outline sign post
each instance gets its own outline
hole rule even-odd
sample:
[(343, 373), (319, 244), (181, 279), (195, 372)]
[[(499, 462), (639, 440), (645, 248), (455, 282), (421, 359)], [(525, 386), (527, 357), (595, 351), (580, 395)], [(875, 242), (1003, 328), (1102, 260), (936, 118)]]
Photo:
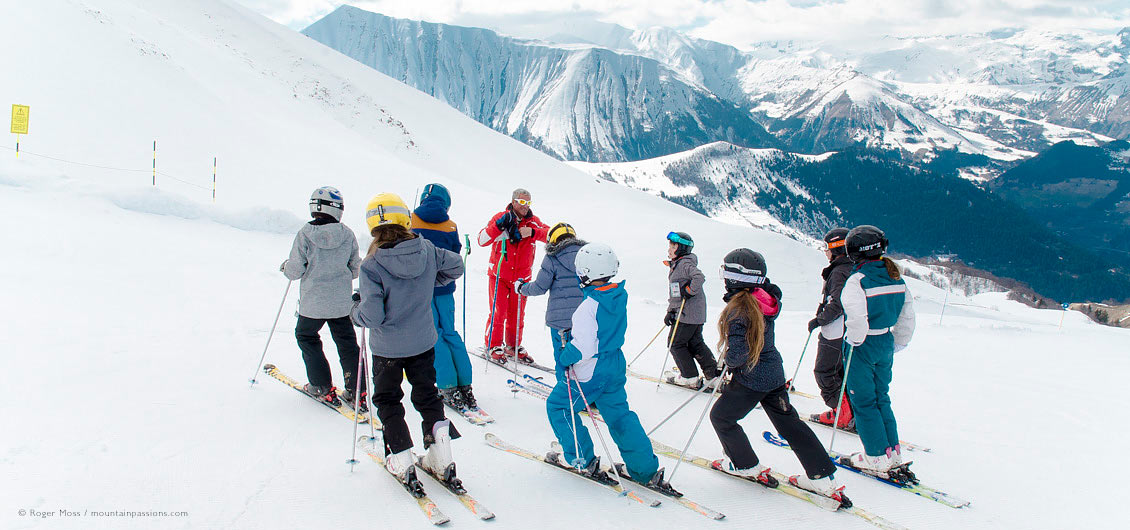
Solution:
[(1063, 311), (1061, 315), (1061, 320), (1059, 324), (1059, 330), (1062, 330), (1062, 328), (1064, 321), (1065, 315), (1069, 308), (1069, 304), (1067, 303), (1063, 303), (1062, 306)]
[(11, 133), (16, 134), (16, 158), (19, 159), (19, 147), (20, 135), (24, 135), (28, 134), (28, 127), (30, 110), (30, 106), (13, 104), (11, 116)]

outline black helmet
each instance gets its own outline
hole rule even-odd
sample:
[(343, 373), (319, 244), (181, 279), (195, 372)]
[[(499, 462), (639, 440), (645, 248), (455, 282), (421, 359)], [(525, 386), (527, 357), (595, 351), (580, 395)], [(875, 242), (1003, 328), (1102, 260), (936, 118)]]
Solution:
[(830, 230), (824, 235), (823, 239), (826, 244), (827, 249), (834, 255), (845, 255), (845, 249), (844, 247), (846, 238), (849, 232), (848, 228), (836, 227)]
[(876, 259), (882, 256), (888, 245), (888, 241), (882, 231), (873, 225), (862, 225), (852, 229), (846, 236), (845, 245), (848, 257), (854, 262), (859, 262), (870, 259)]
[(693, 250), (694, 244), (693, 240), (690, 235), (682, 232), (670, 232), (667, 236), (667, 240), (676, 244), (676, 257), (680, 257), (690, 253)]
[(724, 282), (727, 291), (748, 290), (762, 285), (768, 282), (766, 275), (766, 262), (761, 254), (747, 248), (739, 248), (728, 253), (724, 258), (720, 271), (720, 277)]

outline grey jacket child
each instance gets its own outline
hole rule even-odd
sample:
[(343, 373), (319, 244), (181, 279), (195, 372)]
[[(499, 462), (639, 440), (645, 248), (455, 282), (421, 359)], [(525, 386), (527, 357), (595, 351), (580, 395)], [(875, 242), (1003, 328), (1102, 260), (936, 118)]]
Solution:
[(353, 279), (358, 277), (361, 261), (359, 255), (358, 243), (352, 230), (338, 222), (316, 224), (308, 223), (296, 235), (291, 251), (282, 271), (289, 280), (300, 280), (300, 293), (299, 314), (308, 318), (331, 319), (348, 316), (353, 303), (351, 297)]
[(691, 295), (686, 301), (680, 320), (681, 323), (694, 325), (705, 324), (706, 320), (706, 298), (702, 289), (705, 278), (702, 272), (698, 267), (698, 257), (693, 253), (689, 253), (681, 257), (676, 258), (670, 262), (669, 283), (669, 302), (668, 311), (677, 312), (682, 302), (681, 290), (684, 284), (688, 286), (688, 290)]
[(354, 307), (351, 314), (354, 324), (370, 329), (369, 346), (372, 354), (382, 357), (403, 358), (415, 356), (425, 352), (434, 346), (438, 338), (434, 325), (432, 310), (433, 289), (451, 282), (463, 275), (464, 267), (458, 254), (436, 247), (422, 236), (397, 243), (390, 248), (380, 248), (362, 261), (359, 285), (360, 301)]
[(520, 291), (523, 296), (538, 296), (549, 292), (550, 297), (547, 306), (545, 319), (547, 326), (559, 330), (572, 328), (572, 316), (584, 298), (574, 264), (577, 253), (587, 242), (574, 238), (568, 238), (553, 245), (546, 245), (545, 252), (538, 275), (534, 281), (522, 285)]

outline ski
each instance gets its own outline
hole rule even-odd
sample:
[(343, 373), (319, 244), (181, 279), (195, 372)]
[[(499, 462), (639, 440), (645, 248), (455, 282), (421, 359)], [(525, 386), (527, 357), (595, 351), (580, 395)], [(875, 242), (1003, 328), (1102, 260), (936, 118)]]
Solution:
[(616, 493), (627, 497), (646, 506), (654, 507), (662, 504), (659, 500), (646, 498), (626, 489), (621, 484), (607, 484), (593, 479), (568, 466), (563, 466), (549, 460), (543, 455), (536, 454), (508, 443), (491, 433), (485, 433), (485, 440), (487, 444), (497, 449), (535, 461), (541, 462), (552, 467), (568, 472), (591, 483), (597, 484)]
[(471, 409), (465, 407), (461, 409), (453, 406), (445, 402), (444, 404), (447, 408), (456, 413), (470, 423), (477, 426), (484, 426), (489, 423), (493, 423), (494, 419), (488, 415), (484, 416), (485, 412), (481, 414)]
[[(476, 348), (473, 353), (476, 356), (512, 372), (514, 372), (514, 364), (508, 359), (505, 361), (497, 361), (490, 356), (485, 348)], [(555, 369), (533, 362), (527, 363), (519, 360), (517, 365), (537, 369), (551, 374), (555, 373)]]
[[(909, 442), (901, 440), (899, 442), (902, 448), (908, 451), (925, 452), (932, 452), (932, 448), (927, 447)], [(828, 429), (832, 429), (832, 426), (820, 422), (815, 419), (813, 414), (807, 414), (798, 410), (798, 413), (801, 419), (811, 424), (817, 425)], [(858, 434), (854, 428), (838, 428), (838, 432), (849, 433), (858, 436)]]
[[(537, 385), (531, 384), (524, 385), (508, 378), (507, 383), (512, 392), (522, 392), (543, 400), (548, 400), (549, 393), (542, 390), (538, 385), (549, 386), (537, 381)], [(588, 410), (583, 409), (579, 411), (580, 415), (592, 418), (604, 422), (603, 418), (600, 415), (599, 410), (594, 411), (592, 416), (589, 415)], [(525, 377), (535, 381), (537, 380), (524, 374)]]
[[(932, 500), (941, 504), (954, 508), (960, 508), (970, 505), (970, 501), (965, 500), (935, 489), (915, 483), (900, 482), (859, 469), (844, 461), (848, 456), (829, 450), (829, 455), (837, 466), (877, 480), (881, 482)], [(789, 448), (789, 443), (770, 432), (766, 431), (762, 435), (766, 442), (780, 447)]]
[(631, 479), (630, 475), (623, 464), (617, 462), (617, 470), (621, 476), (628, 480), (633, 486), (643, 488), (665, 496), (672, 499), (675, 502), (699, 514), (715, 520), (720, 520), (726, 517), (724, 514), (700, 504), (687, 498), (681, 493), (675, 494), (669, 491), (651, 487), (646, 484)]
[(712, 389), (702, 388), (704, 387), (694, 388), (669, 382), (666, 381), (666, 376), (675, 373), (670, 371), (664, 373), (664, 377), (662, 379), (636, 372), (630, 369), (627, 369), (626, 374), (633, 377), (646, 381), (654, 383), (661, 383), (668, 386), (694, 392), (701, 392), (708, 393), (712, 392)]
[[(408, 483), (403, 482), (396, 476), (389, 473), (392, 478), (402, 485), (405, 489), (417, 502), (421, 510), (432, 525), (442, 525), (451, 521), (426, 494), (411, 468), (410, 469), (412, 480)], [(387, 472), (383, 452), (377, 448), (375, 439), (368, 436), (362, 436), (358, 440), (366, 454), (383, 469)]]
[[(768, 489), (806, 501), (816, 506), (829, 511), (843, 511), (859, 517), (880, 528), (888, 530), (905, 530), (905, 527), (853, 505), (850, 507), (842, 506), (839, 501), (794, 486), (789, 483), (788, 477), (780, 473), (772, 472), (773, 477), (778, 480), (778, 485), (775, 489), (754, 479), (731, 475), (713, 467), (711, 460), (687, 453), (683, 461), (701, 468), (712, 470), (733, 478), (753, 483)], [(680, 451), (674, 448), (653, 439), (651, 443), (656, 454), (675, 459), (680, 458)]]
[[(337, 407), (326, 401), (310, 394), (305, 391), (300, 383), (284, 374), (274, 364), (264, 364), (263, 371), (277, 380), (287, 385), (313, 400), (339, 413), (351, 421), (362, 423), (367, 423), (369, 420), (369, 416), (364, 414), (358, 414), (349, 406), (344, 403)], [(374, 426), (379, 429), (381, 428), (379, 420), (374, 420)]]
[(447, 491), (457, 498), (464, 506), (470, 512), (483, 520), (493, 519), (495, 514), (471, 496), (466, 489), (458, 479), (452, 481), (434, 472), (422, 464), (422, 457), (418, 455), (414, 455), (416, 462), (416, 467), (421, 470), (441, 485)]

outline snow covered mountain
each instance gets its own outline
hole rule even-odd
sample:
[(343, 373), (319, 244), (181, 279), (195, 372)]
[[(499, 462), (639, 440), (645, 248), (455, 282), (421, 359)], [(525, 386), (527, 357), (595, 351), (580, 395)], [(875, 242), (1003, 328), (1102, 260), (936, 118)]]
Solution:
[(344, 5), (304, 30), (305, 34), (361, 62), (445, 102), (478, 121), (561, 159), (594, 161), (643, 159), (681, 151), (719, 140), (749, 146), (773, 146), (778, 143), (737, 104), (723, 100), (655, 60), (589, 46), (554, 46), (505, 37), (487, 30), (396, 19)]
[[(808, 321), (819, 300), (822, 257), (816, 250), (769, 231), (720, 223), (650, 195), (593, 178), (480, 124), (429, 97), (227, 0), (42, 0), (6, 3), (0, 34), (21, 45), (7, 60), (0, 100), (31, 105), (30, 134), (22, 137), (20, 158), (0, 145), (0, 195), (9, 223), (0, 233), (5, 301), (0, 318), (7, 381), (0, 389), (2, 528), (432, 528), (400, 485), (367, 460), (350, 465), (353, 424), (262, 375), (252, 391), (247, 383), (261, 356), (299, 380), (304, 366), (293, 339), (295, 292), (277, 270), (306, 214), (310, 190), (332, 183), (345, 194), (345, 222), (366, 245), (363, 203), (376, 192), (394, 191), (409, 199), (425, 182), (443, 182), (453, 193), (452, 215), (466, 233), (476, 231), (518, 185), (530, 189), (543, 220), (567, 220), (585, 237), (607, 242), (617, 250), (630, 298), (625, 352), (638, 353), (659, 327), (666, 305), (665, 234), (674, 224), (693, 234), (706, 271), (737, 245), (762, 251), (787, 300), (775, 322), (776, 344), (788, 366), (800, 365), (797, 387), (814, 392), (812, 354), (801, 356)], [(1118, 488), (1060, 488), (1051, 504), (1044, 495), (1021, 495), (981, 476), (987, 468), (1020, 484), (1036, 484), (1053, 472), (1095, 473), (1122, 456), (1119, 445), (1094, 441), (1125, 439), (1126, 425), (1106, 420), (1123, 410), (1127, 331), (1094, 325), (1080, 314), (1032, 310), (996, 294), (964, 296), (909, 279), (919, 317), (914, 340), (899, 356), (891, 392), (903, 437), (935, 448), (915, 456), (914, 468), (924, 481), (974, 501), (972, 509), (954, 510), (850, 473), (837, 473), (856, 505), (907, 527), (1114, 527), (1123, 515)], [(459, 423), (463, 436), (452, 445), (463, 483), (495, 512), (497, 528), (696, 527), (716, 524), (671, 502), (648, 509), (557, 471), (484, 446), (480, 427)], [(672, 479), (686, 495), (725, 513), (731, 524), (775, 527), (874, 528), (851, 514), (822, 510), (783, 495), (684, 464)], [(530, 450), (544, 450), (552, 436), (542, 401), (509, 392), (508, 372), (475, 360), (474, 383), (479, 402), (499, 420), (489, 430)], [(707, 424), (688, 442), (705, 400), (703, 395), (653, 434), (657, 439), (714, 459), (723, 455)], [(488, 318), (487, 253), (477, 247), (468, 259), (466, 334), (472, 344)], [(687, 392), (630, 380), (628, 399), (646, 427), (654, 426), (687, 398)], [(546, 304), (541, 296), (528, 303), (527, 344), (535, 359), (548, 359), (549, 338), (538, 323)], [(427, 478), (425, 486), (456, 528), (481, 524)], [(790, 451), (754, 442), (762, 462), (787, 475), (803, 471)], [(667, 354), (654, 345), (632, 368), (657, 374)], [(1086, 388), (1088, 404), (1047, 399), (1049, 388)], [(721, 282), (708, 273), (709, 318), (718, 316)], [(757, 411), (741, 423), (753, 434), (773, 426)], [(1041, 403), (1039, 421), (1012, 412), (1028, 403)], [(820, 402), (797, 396), (792, 403), (803, 412), (818, 412)], [(840, 434), (835, 450), (858, 451), (858, 439)], [(158, 139), (156, 186), (150, 184), (153, 140)], [(1046, 457), (1072, 447), (1070, 467)], [(215, 202), (210, 189), (214, 155), (220, 160)], [(1088, 348), (1062, 371), (1064, 352)], [(409, 407), (407, 421), (418, 426), (419, 416)], [(660, 459), (673, 472), (676, 459)], [(707, 325), (706, 342), (718, 337)]]

